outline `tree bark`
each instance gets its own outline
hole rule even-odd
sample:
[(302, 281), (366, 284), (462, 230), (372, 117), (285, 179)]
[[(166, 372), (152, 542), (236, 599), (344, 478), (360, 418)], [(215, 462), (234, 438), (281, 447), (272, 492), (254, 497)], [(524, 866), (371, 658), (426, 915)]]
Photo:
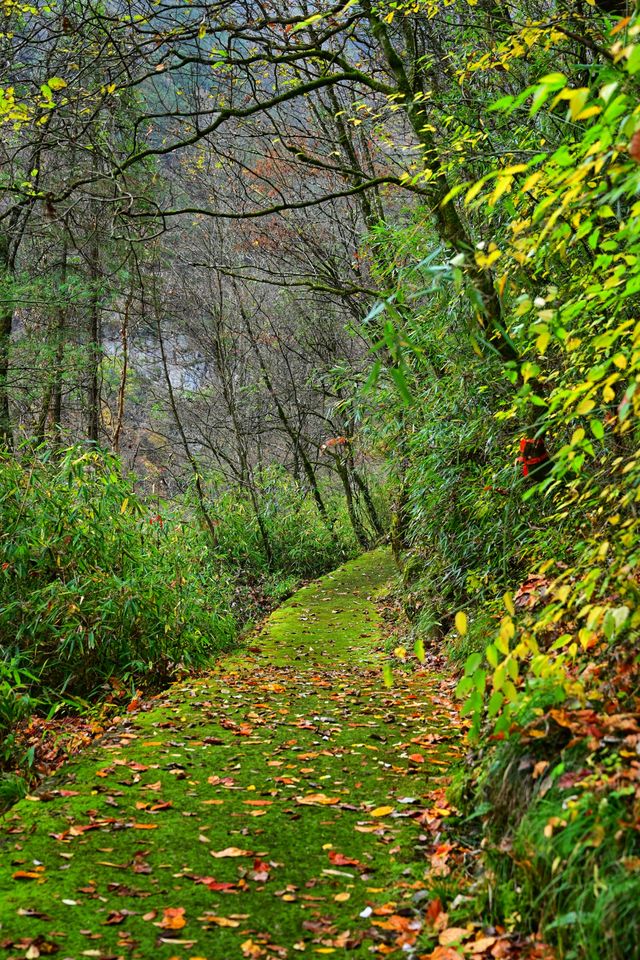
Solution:
[(100, 277), (100, 255), (98, 219), (96, 215), (90, 262), (90, 280), (92, 284), (92, 289), (89, 313), (88, 336), (88, 377), (87, 400), (87, 437), (89, 441), (97, 444), (99, 440), (100, 422), (100, 396), (101, 392), (100, 377), (101, 342), (100, 293), (99, 285)]
[[(14, 306), (13, 301), (9, 300), (0, 304), (0, 447), (11, 449), (13, 445), (13, 435), (10, 411), (8, 381), (10, 348), (13, 325)], [(13, 274), (13, 265), (11, 255), (9, 237), (4, 233), (0, 233), (0, 271), (9, 281)]]
[(209, 513), (198, 465), (194, 457), (188, 440), (186, 436), (177, 406), (169, 369), (159, 316), (156, 314), (156, 326), (161, 357), (161, 361), (171, 409), (184, 451), (193, 473), (195, 488), (201, 513), (214, 545), (218, 542), (216, 527)]
[(272, 399), (282, 426), (293, 444), (295, 457), (301, 464), (319, 513), (329, 529), (333, 530), (333, 526), (327, 512), (318, 484), (315, 472), (298, 434), (293, 428), (275, 389), (265, 362), (256, 339), (249, 317), (240, 304), (240, 310), (253, 352), (259, 364), (263, 381)]

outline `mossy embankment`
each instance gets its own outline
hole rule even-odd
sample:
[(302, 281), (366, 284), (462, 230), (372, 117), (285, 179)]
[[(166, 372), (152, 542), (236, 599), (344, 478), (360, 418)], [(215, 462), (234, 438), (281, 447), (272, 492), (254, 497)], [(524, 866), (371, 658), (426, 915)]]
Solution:
[(419, 934), (409, 907), (423, 883), (429, 814), (426, 808), (457, 745), (451, 708), (437, 697), (438, 679), (421, 668), (398, 672), (392, 690), (382, 684), (380, 647), (384, 645), (383, 624), (374, 601), (394, 574), (389, 552), (379, 549), (298, 591), (237, 653), (224, 659), (210, 674), (177, 685), (133, 715), (67, 767), (34, 798), (22, 801), (3, 819), (0, 845), (0, 957), (40, 956), (55, 951), (62, 957), (206, 958), (210, 960), (331, 953), (368, 957), (374, 941), (398, 953)]

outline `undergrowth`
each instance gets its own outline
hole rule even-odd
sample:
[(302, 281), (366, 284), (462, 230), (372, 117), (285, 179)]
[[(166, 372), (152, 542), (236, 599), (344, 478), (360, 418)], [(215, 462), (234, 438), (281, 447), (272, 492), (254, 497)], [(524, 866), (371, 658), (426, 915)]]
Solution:
[[(272, 557), (265, 556), (253, 505), (241, 493), (217, 490), (211, 504), (217, 536), (215, 543), (189, 500), (147, 503), (114, 455), (78, 445), (61, 452), (23, 449), (20, 456), (0, 455), (0, 769), (28, 760), (16, 739), (15, 729), (35, 710), (46, 716), (60, 710), (84, 710), (118, 687), (133, 691), (139, 686), (158, 690), (178, 672), (201, 667), (233, 644), (239, 628), (269, 609), (291, 592), (300, 581), (321, 574), (357, 552), (346, 514), (337, 499), (331, 501), (331, 527), (320, 517), (312, 502), (286, 474), (273, 470), (261, 477), (262, 520), (272, 546)], [(2, 789), (15, 792), (15, 784), (4, 779)]]

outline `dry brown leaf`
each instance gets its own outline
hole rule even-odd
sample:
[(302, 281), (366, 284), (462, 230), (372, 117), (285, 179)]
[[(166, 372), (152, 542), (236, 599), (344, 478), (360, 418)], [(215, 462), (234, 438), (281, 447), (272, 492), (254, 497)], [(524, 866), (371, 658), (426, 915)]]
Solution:
[(229, 847), (219, 851), (210, 851), (211, 856), (215, 858), (249, 857), (255, 856), (254, 852), (236, 847)]

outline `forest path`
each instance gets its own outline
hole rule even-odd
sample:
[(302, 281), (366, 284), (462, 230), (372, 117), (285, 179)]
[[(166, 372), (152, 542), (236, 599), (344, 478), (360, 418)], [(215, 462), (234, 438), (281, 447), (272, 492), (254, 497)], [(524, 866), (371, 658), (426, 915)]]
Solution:
[(384, 645), (383, 622), (374, 602), (394, 573), (389, 551), (377, 550), (302, 589), (272, 615), (241, 651), (224, 659), (211, 674), (176, 685), (65, 767), (40, 800), (24, 799), (5, 816), (0, 833), (0, 958), (57, 955), (61, 958), (162, 958), (236, 960), (333, 954), (346, 957), (418, 955), (438, 943), (425, 927), (425, 852), (431, 851), (443, 810), (442, 776), (460, 745), (452, 707), (439, 692), (439, 678), (414, 665), (398, 668), (391, 690), (382, 684), (380, 647)]

